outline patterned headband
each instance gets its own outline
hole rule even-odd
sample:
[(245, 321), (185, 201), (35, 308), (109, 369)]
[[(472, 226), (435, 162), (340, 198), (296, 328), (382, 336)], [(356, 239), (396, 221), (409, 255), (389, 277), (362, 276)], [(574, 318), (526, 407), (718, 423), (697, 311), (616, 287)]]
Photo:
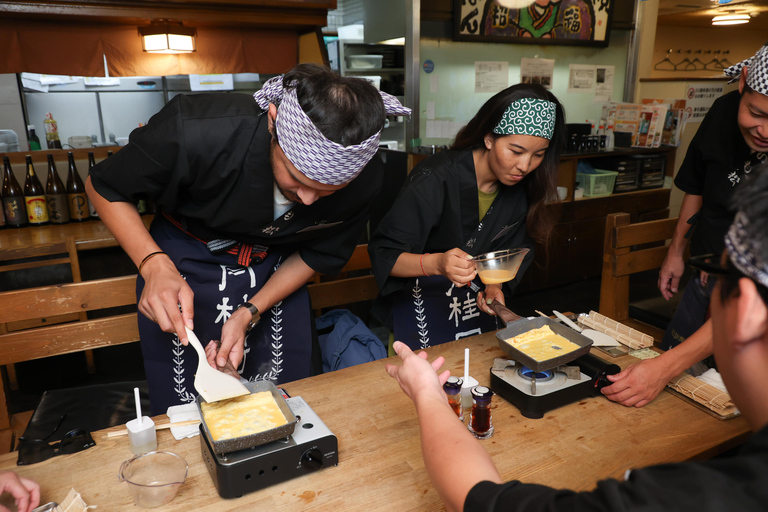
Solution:
[(741, 273), (768, 288), (768, 260), (765, 259), (768, 254), (749, 237), (746, 227), (750, 221), (743, 212), (738, 212), (733, 223), (730, 227), (725, 237), (725, 243), (730, 260)]
[[(254, 98), (263, 110), (267, 110), (271, 102), (278, 107), (275, 123), (279, 145), (293, 165), (308, 178), (327, 185), (337, 185), (349, 183), (358, 175), (375, 154), (378, 148), (381, 130), (367, 139), (358, 144), (345, 147), (326, 138), (305, 113), (299, 103), (295, 87), (283, 87), (282, 76), (278, 76), (267, 81), (261, 90), (254, 94)], [(379, 91), (388, 115), (410, 115), (411, 109), (402, 106), (396, 98), (386, 93)]]
[(723, 70), (724, 74), (731, 78), (728, 83), (736, 82), (740, 76), (742, 68), (747, 66), (747, 72), (746, 83), (751, 89), (764, 95), (768, 95), (768, 44), (759, 49), (755, 55)]
[(556, 107), (555, 103), (545, 100), (533, 98), (521, 98), (510, 104), (499, 123), (494, 129), (493, 133), (504, 135), (516, 134), (521, 135), (531, 135), (545, 138), (551, 140), (554, 131), (556, 116)]

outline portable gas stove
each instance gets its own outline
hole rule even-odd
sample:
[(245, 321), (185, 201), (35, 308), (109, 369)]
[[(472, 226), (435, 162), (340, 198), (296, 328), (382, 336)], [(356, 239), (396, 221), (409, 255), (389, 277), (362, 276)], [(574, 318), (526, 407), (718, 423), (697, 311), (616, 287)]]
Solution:
[(287, 403), (298, 420), (291, 436), (249, 449), (216, 455), (202, 430), (200, 435), (203, 458), (219, 494), (223, 498), (236, 498), (326, 467), (338, 465), (338, 442), (335, 436), (301, 397), (287, 398)]
[(615, 374), (621, 371), (619, 366), (607, 362), (590, 354), (586, 354), (568, 363), (568, 367), (560, 367), (545, 371), (535, 372), (517, 363), (502, 369), (492, 369), (490, 373), (490, 387), (497, 394), (517, 407), (523, 416), (534, 419), (542, 418), (544, 413), (583, 398), (597, 395), (603, 387), (612, 384), (605, 376)]

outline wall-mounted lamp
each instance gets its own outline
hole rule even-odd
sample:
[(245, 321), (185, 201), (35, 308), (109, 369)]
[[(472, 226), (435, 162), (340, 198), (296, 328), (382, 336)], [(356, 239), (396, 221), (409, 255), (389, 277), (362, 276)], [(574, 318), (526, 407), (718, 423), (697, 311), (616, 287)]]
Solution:
[(730, 14), (726, 15), (720, 15), (713, 17), (712, 22), (713, 25), (731, 25), (744, 24), (749, 22), (751, 18), (749, 14)]
[(196, 46), (195, 39), (196, 33), (196, 29), (192, 27), (184, 27), (181, 23), (163, 20), (159, 22), (153, 23), (147, 27), (138, 27), (139, 34), (142, 38), (142, 45), (143, 51), (151, 53), (164, 53), (168, 54), (187, 53), (196, 52)]

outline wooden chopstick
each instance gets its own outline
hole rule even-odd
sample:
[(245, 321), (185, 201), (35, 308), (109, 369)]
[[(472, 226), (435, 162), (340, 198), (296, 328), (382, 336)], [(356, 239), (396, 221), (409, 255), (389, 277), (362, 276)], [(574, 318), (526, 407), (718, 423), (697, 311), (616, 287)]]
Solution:
[[(192, 420), (189, 420), (177, 422), (165, 423), (156, 425), (156, 430), (167, 429), (174, 427), (177, 427), (193, 425), (200, 423), (200, 420), (196, 419)], [(127, 436), (128, 432), (127, 429), (123, 429), (116, 431), (107, 433), (103, 438), (107, 439), (117, 437), (123, 436)]]
[(551, 318), (550, 316), (545, 314), (542, 312), (538, 310), (535, 310), (536, 313), (545, 318)]

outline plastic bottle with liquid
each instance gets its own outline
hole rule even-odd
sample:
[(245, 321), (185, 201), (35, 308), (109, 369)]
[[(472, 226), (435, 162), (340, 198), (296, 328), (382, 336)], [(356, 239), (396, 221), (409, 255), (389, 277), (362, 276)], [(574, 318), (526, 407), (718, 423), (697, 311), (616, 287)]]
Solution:
[(32, 151), (41, 149), (40, 141), (38, 137), (35, 132), (35, 125), (28, 125), (28, 142), (30, 150)]
[(84, 184), (75, 165), (74, 157), (72, 152), (68, 152), (68, 172), (66, 190), (71, 221), (81, 222), (89, 219), (89, 204), (85, 190)]
[(70, 216), (66, 190), (63, 183), (60, 178), (54, 162), (53, 155), (47, 154), (48, 166), (48, 173), (46, 187), (46, 200), (51, 224), (63, 224), (70, 221)]
[[(88, 200), (89, 213), (90, 217), (96, 219), (100, 218), (92, 203)], [(94, 152), (88, 152), (89, 170), (89, 175), (91, 170), (95, 165)]]
[(24, 197), (29, 225), (36, 226), (44, 225), (49, 223), (49, 218), (45, 194), (45, 190), (35, 172), (31, 157), (27, 154), (26, 159), (27, 170), (24, 188)]
[(47, 146), (48, 149), (60, 149), (62, 148), (58, 133), (57, 122), (53, 118), (51, 113), (48, 113), (44, 122), (45, 126), (45, 130)]
[(22, 227), (28, 223), (27, 218), (23, 191), (13, 173), (8, 157), (3, 157), (4, 169), (2, 191), (2, 203), (7, 227), (14, 227), (18, 228)]

